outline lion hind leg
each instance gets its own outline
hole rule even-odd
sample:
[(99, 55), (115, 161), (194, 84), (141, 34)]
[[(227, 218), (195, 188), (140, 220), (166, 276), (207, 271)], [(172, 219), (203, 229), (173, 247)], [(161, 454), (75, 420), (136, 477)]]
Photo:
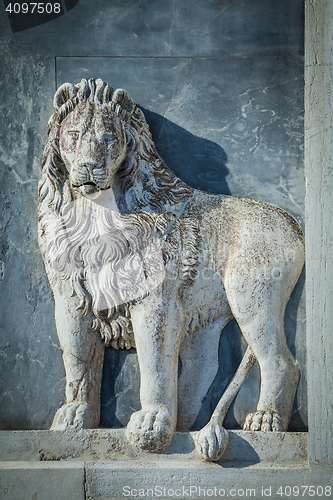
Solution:
[[(248, 416), (244, 425), (245, 430), (258, 430), (267, 431), (272, 430), (287, 431), (293, 400), (298, 381), (299, 373), (298, 365), (288, 348), (284, 330), (284, 317), (285, 309), (292, 287), (288, 281), (288, 275), (280, 280), (258, 280), (252, 282), (234, 268), (228, 272), (225, 282), (227, 295), (231, 309), (245, 338), (260, 366), (261, 378), (261, 385), (260, 396), (256, 412)], [(248, 284), (244, 290), (244, 280)]]
[[(251, 346), (260, 366), (261, 380), (260, 396), (255, 413), (248, 416), (244, 425), (244, 430), (279, 431), (286, 431), (288, 427), (293, 400), (299, 377), (299, 370), (298, 365), (288, 349), (284, 334), (283, 324), (280, 324), (271, 336), (272, 329), (266, 331), (266, 339), (264, 332), (260, 341), (253, 342), (251, 338), (251, 330), (244, 331), (244, 334)], [(265, 326), (260, 327), (258, 323), (258, 330), (264, 331)]]

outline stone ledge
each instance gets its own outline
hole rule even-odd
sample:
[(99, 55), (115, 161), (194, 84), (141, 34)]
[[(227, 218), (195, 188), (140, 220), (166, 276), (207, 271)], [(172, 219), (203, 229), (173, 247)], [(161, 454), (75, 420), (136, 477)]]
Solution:
[(8, 461), (4, 462), (0, 462), (0, 499), (9, 500), (82, 500), (86, 499), (85, 492), (85, 464), (82, 462), (33, 462)]
[[(127, 461), (172, 464), (178, 463), (197, 464), (203, 467), (209, 467), (213, 464), (208, 464), (201, 459), (196, 452), (193, 440), (195, 433), (176, 433), (171, 446), (162, 454), (142, 453), (127, 441), (125, 429), (94, 429), (77, 431), (70, 430), (64, 431), (35, 430), (21, 431), (0, 431), (0, 461), (32, 461), (36, 462), (73, 461), (93, 462), (98, 461)], [(241, 464), (252, 465), (257, 464), (303, 465), (307, 465), (307, 433), (294, 432), (286, 433), (275, 432), (271, 433), (240, 431), (230, 431), (230, 441), (226, 452), (220, 461), (220, 465), (228, 467), (234, 464)]]
[[(332, 488), (332, 467), (319, 466), (315, 467), (286, 465), (277, 467), (272, 464), (264, 466), (258, 465), (242, 465), (226, 468), (222, 464), (193, 462), (161, 461), (146, 463), (131, 460), (102, 462), (84, 462), (68, 460), (67, 461), (49, 462), (9, 461), (0, 463), (0, 499), (17, 500), (111, 500), (134, 497), (167, 499), (186, 498), (201, 499), (212, 498), (262, 498), (269, 497), (275, 500), (289, 497), (290, 488), (311, 488), (311, 495), (302, 496), (307, 497), (321, 498), (322, 488), (328, 487)], [(318, 492), (318, 496), (313, 496), (313, 491)], [(281, 497), (281, 486), (284, 492)]]
[[(109, 463), (86, 463), (86, 500), (113, 500), (126, 497), (131, 498), (137, 497), (146, 498), (180, 499), (234, 498), (238, 500), (244, 499), (269, 497), (273, 500), (288, 498), (290, 492), (289, 488), (298, 487), (302, 493), (301, 485), (311, 485), (311, 495), (305, 495), (304, 498), (319, 498), (322, 492), (321, 488), (332, 486), (332, 467), (326, 468), (292, 467), (292, 466), (260, 468), (256, 466), (240, 466), (236, 468), (224, 468), (220, 465), (211, 463), (204, 467), (192, 464), (173, 464), (169, 468), (158, 464), (151, 465), (131, 464), (121, 462), (116, 465)], [(318, 492), (317, 497), (312, 494)]]

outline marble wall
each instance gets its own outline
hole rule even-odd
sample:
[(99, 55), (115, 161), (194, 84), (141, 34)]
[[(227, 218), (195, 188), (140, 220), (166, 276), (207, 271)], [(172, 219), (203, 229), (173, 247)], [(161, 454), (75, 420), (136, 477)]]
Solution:
[[(102, 78), (113, 86), (127, 89), (146, 114), (159, 153), (173, 171), (192, 186), (212, 192), (246, 196), (266, 201), (286, 209), (303, 225), (304, 216), (303, 123), (303, 0), (253, 0), (249, 2), (238, 0), (166, 0), (160, 3), (149, 0), (80, 0), (76, 7), (61, 17), (43, 25), (12, 34), (4, 8), (0, 3), (0, 103), (2, 117), (0, 139), (1, 184), (0, 295), (0, 429), (46, 429), (64, 398), (64, 371), (53, 315), (53, 301), (36, 240), (37, 183), (40, 175), (41, 158), (55, 87), (67, 81), (74, 83), (89, 77)], [(138, 366), (135, 351), (119, 352), (108, 349), (106, 353), (102, 389), (102, 427), (125, 426), (131, 413), (139, 404)], [(285, 324), (289, 346), (301, 366), (301, 378), (295, 399), (290, 428), (303, 431), (307, 425), (304, 278), (302, 275), (287, 308)], [(203, 426), (240, 361), (245, 345), (236, 323), (232, 322), (226, 328), (220, 343), (220, 370), (207, 395), (194, 428)], [(247, 413), (255, 408), (259, 392), (260, 375), (256, 366), (230, 409), (226, 422), (229, 427), (239, 427)]]

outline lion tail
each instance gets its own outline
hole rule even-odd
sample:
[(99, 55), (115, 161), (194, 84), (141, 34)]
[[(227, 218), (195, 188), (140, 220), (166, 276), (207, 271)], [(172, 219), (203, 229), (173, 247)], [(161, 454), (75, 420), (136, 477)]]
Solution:
[(247, 347), (246, 351), (240, 364), (235, 374), (227, 388), (223, 394), (215, 409), (211, 418), (211, 420), (216, 421), (220, 424), (223, 425), (224, 420), (231, 404), (239, 391), (246, 378), (250, 372), (253, 366), (256, 361), (256, 358), (251, 348)]

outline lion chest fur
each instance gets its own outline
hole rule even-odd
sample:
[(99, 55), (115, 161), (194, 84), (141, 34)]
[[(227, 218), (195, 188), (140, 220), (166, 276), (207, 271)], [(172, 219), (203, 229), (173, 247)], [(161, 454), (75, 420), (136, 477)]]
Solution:
[[(176, 288), (193, 283), (199, 266), (200, 234), (196, 221), (171, 218), (165, 215), (144, 212), (124, 215), (104, 207), (89, 197), (81, 196), (63, 207), (63, 212), (60, 217), (49, 213), (48, 221), (44, 220), (44, 233), (40, 241), (49, 278), (52, 285), (59, 281), (69, 280), (72, 286), (73, 293), (82, 298), (82, 309), (93, 314), (95, 318), (93, 329), (100, 328), (106, 344), (115, 347), (134, 347), (134, 340), (130, 319), (130, 309), (134, 303), (143, 299), (166, 280), (174, 280)], [(119, 344), (119, 334), (124, 341)]]

